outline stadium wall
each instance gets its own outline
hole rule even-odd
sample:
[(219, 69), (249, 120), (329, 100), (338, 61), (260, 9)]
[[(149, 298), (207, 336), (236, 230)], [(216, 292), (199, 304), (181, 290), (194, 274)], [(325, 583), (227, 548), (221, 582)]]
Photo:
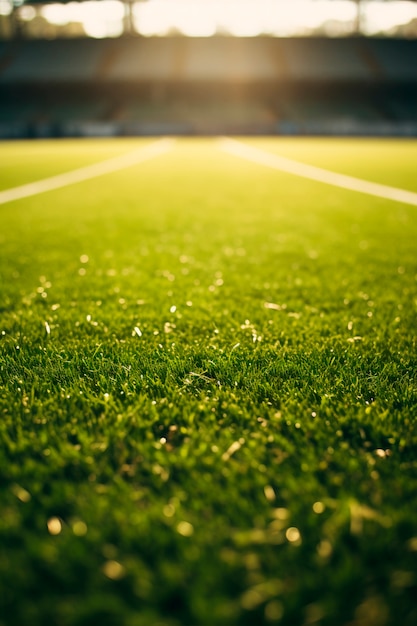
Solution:
[(198, 39), (181, 37), (153, 38), (125, 37), (112, 40), (25, 40), (0, 43), (0, 137), (150, 134), (198, 134), (237, 133), (258, 134), (417, 135), (417, 40), (351, 38), (341, 39), (296, 39), (215, 37)]

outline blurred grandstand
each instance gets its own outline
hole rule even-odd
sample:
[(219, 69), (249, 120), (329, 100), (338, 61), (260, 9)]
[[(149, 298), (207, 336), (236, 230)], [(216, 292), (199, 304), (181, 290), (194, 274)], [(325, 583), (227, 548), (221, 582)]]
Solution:
[[(3, 21), (0, 45), (0, 138), (102, 135), (198, 134), (316, 134), (417, 136), (417, 39), (383, 36), (364, 37), (356, 28), (340, 37), (313, 36), (279, 37), (264, 33), (256, 37), (236, 37), (223, 32), (209, 37), (187, 37), (179, 33), (145, 37), (132, 27), (131, 3), (123, 16), (124, 32), (112, 37), (93, 39), (73, 30), (50, 39), (22, 27), (11, 8), (7, 27)], [(35, 4), (24, 4), (27, 10)]]

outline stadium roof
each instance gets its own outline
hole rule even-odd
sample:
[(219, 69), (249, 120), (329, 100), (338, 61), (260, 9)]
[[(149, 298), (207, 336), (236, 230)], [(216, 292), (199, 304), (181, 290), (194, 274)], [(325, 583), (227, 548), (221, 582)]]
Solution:
[[(83, 2), (89, 0), (14, 0), (14, 5), (19, 6), (24, 3), (27, 4), (43, 4), (52, 3), (57, 4), (61, 3), (66, 4), (72, 2)], [(390, 2), (395, 2), (399, 0), (349, 0), (358, 4), (375, 1)], [(139, 2), (152, 2), (152, 0), (120, 0), (118, 1), (130, 3)], [(256, 5), (257, 0), (246, 0)], [(341, 1), (339, 0), (326, 0), (332, 2)], [(289, 1), (287, 0), (275, 0), (279, 2)], [(412, 2), (417, 2), (417, 0), (406, 0)], [(313, 3), (318, 0), (308, 0)], [(204, 0), (209, 4), (210, 0)], [(178, 0), (170, 0), (169, 1), (175, 2)], [(95, 0), (100, 1), (102, 0)]]
[[(10, 29), (30, 37), (74, 36), (75, 31), (78, 35), (98, 38), (119, 36), (125, 33), (137, 34), (145, 36), (162, 36), (176, 34), (193, 37), (208, 37), (218, 34), (242, 37), (253, 37), (258, 35), (284, 37), (291, 36), (314, 36), (321, 35), (335, 37), (359, 34), (367, 36), (377, 35), (413, 38), (417, 38), (417, 0), (293, 0), (290, 4), (289, 0), (100, 0), (96, 1), (72, 0), (0, 0), (5, 15), (12, 14), (14, 26)], [(128, 6), (129, 10), (124, 9), (122, 3)]]

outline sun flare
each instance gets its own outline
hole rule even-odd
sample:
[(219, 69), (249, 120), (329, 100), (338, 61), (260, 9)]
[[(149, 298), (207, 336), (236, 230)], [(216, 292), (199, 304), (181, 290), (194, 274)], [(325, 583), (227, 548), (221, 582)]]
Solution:
[[(278, 36), (306, 36), (319, 33), (334, 36), (346, 35), (354, 32), (358, 21), (358, 4), (352, 0), (294, 0), (290, 2), (282, 0), (149, 0), (132, 2), (132, 21), (134, 30), (144, 36), (162, 36), (177, 34), (193, 37), (208, 37), (218, 34), (227, 34), (239, 37), (252, 37), (261, 35)], [(120, 0), (89, 0), (82, 2), (70, 2), (66, 4), (44, 4), (38, 10), (40, 16), (49, 23), (61, 28), (72, 23), (81, 24), (86, 34), (94, 38), (117, 37), (123, 33), (126, 20), (126, 7)], [(360, 11), (362, 33), (367, 34), (392, 33), (393, 29), (417, 20), (417, 3), (407, 0), (394, 0), (388, 3), (381, 0), (363, 2)], [(37, 9), (30, 5), (22, 5), (19, 10), (21, 20), (29, 22), (38, 15)], [(4, 13), (5, 0), (0, 0), (0, 13)]]

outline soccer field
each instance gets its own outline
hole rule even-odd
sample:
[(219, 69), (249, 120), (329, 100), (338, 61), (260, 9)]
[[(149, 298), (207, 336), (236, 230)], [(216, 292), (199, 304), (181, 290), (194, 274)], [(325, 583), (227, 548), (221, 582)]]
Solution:
[[(78, 140), (1, 143), (0, 228), (0, 626), (309, 626), (415, 626), (417, 616), (417, 205), (417, 140), (243, 138), (238, 143), (259, 156), (258, 163), (227, 151), (222, 139), (176, 139), (165, 143), (151, 139)], [(278, 156), (334, 173), (409, 192), (408, 203), (330, 184), (260, 163), (260, 154), (273, 161)], [(9, 202), (6, 191), (82, 168), (85, 179), (72, 183), (64, 177)], [(134, 151), (138, 160), (124, 165), (123, 156)], [(89, 167), (106, 160), (106, 174)]]

